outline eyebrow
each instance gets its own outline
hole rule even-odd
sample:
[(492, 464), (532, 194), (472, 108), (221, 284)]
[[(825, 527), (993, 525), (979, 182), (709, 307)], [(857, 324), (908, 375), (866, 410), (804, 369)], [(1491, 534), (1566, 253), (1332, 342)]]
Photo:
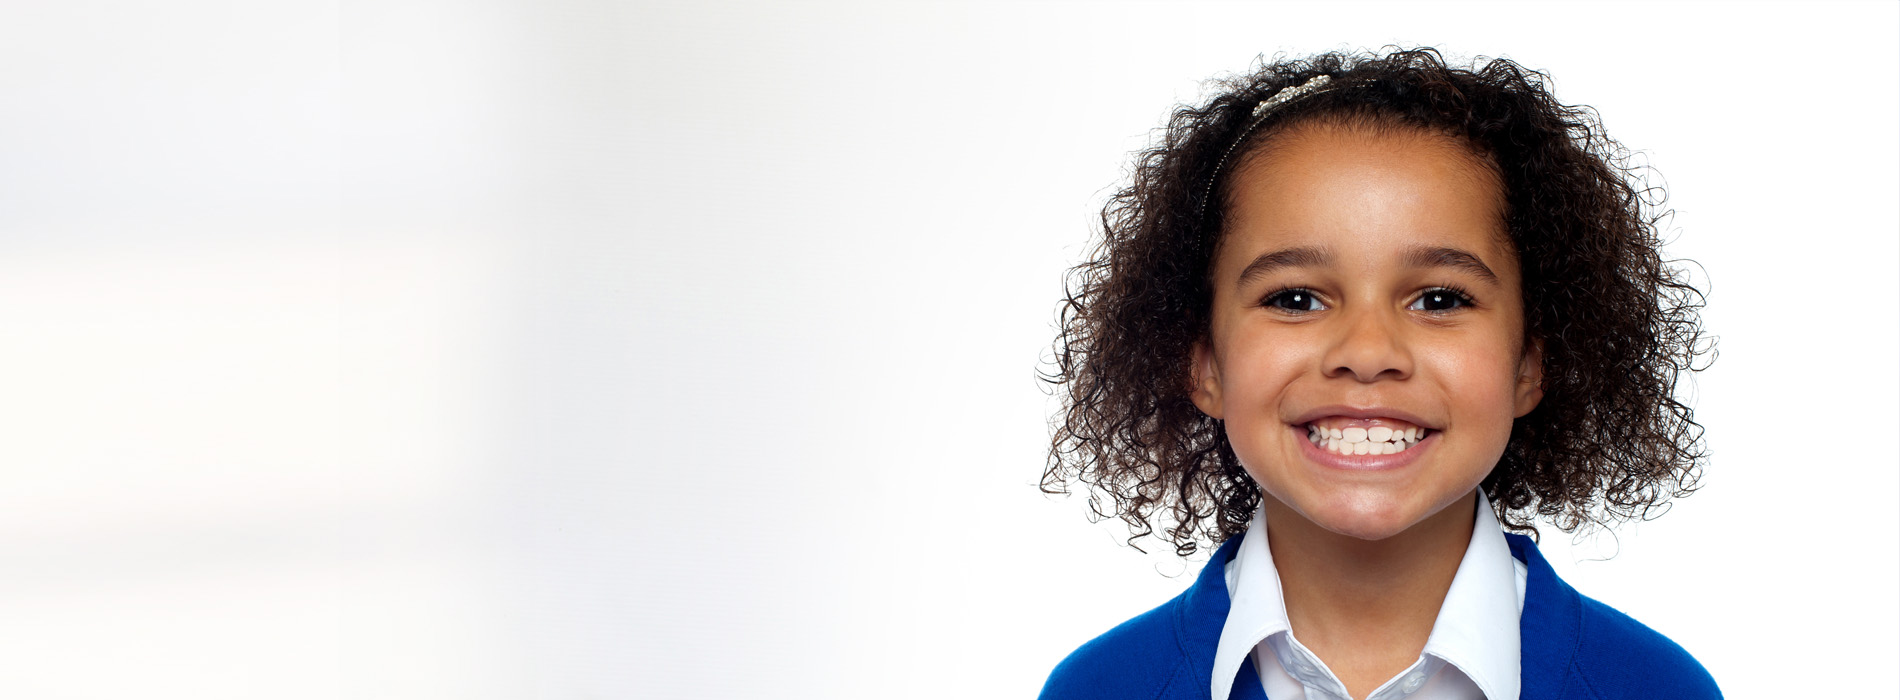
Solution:
[[(1328, 248), (1308, 246), (1272, 251), (1259, 255), (1242, 270), (1236, 282), (1237, 286), (1244, 287), (1254, 280), (1283, 268), (1296, 267), (1325, 267), (1332, 264), (1333, 256)], [(1447, 267), (1465, 271), (1493, 284), (1500, 282), (1498, 276), (1474, 254), (1456, 248), (1419, 246), (1406, 249), (1401, 260), (1407, 267), (1418, 268)]]
[(1324, 267), (1331, 264), (1332, 256), (1331, 251), (1320, 247), (1297, 247), (1264, 253), (1258, 256), (1242, 270), (1237, 280), (1237, 286), (1244, 287), (1256, 278), (1267, 275), (1279, 269), (1291, 267)]
[(1403, 259), (1408, 266), (1416, 268), (1447, 267), (1462, 270), (1493, 284), (1500, 282), (1498, 276), (1474, 254), (1454, 248), (1444, 247), (1417, 247), (1406, 250)]

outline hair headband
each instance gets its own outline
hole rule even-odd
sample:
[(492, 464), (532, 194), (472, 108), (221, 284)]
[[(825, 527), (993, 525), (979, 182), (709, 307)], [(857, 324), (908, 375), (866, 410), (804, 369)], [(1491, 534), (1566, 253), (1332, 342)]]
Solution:
[(1332, 84), (1332, 75), (1320, 74), (1299, 85), (1283, 88), (1257, 105), (1252, 111), (1252, 120), (1230, 144), (1217, 162), (1209, 178), (1200, 202), (1198, 214), (1204, 217), (1214, 189), (1228, 159), (1266, 119), (1274, 109), (1297, 99), (1323, 91)]

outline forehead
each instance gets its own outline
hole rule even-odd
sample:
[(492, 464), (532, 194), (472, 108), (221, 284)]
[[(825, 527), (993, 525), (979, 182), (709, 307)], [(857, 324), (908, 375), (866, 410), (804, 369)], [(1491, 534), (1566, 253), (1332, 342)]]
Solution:
[(1222, 255), (1271, 247), (1320, 246), (1345, 250), (1391, 250), (1423, 244), (1471, 250), (1491, 263), (1514, 266), (1516, 256), (1503, 225), (1503, 190), (1496, 173), (1468, 148), (1448, 136), (1407, 128), (1374, 129), (1333, 125), (1311, 125), (1275, 135), (1237, 168), (1229, 187)]

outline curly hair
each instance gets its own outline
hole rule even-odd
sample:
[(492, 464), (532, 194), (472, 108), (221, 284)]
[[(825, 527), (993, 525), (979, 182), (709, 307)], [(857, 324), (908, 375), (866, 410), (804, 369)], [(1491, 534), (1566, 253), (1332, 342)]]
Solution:
[[(1316, 123), (1415, 129), (1449, 136), (1494, 170), (1503, 186), (1504, 226), (1521, 264), (1526, 340), (1541, 343), (1544, 365), (1543, 400), (1515, 423), (1502, 457), (1481, 485), (1507, 528), (1536, 535), (1531, 520), (1543, 516), (1564, 531), (1653, 515), (1696, 488), (1706, 456), (1701, 427), (1676, 393), (1677, 380), (1715, 357), (1712, 341), (1701, 329), (1702, 294), (1658, 249), (1665, 194), (1630, 163), (1629, 152), (1605, 134), (1592, 108), (1560, 104), (1545, 88), (1548, 76), (1505, 59), (1479, 60), (1469, 68), (1449, 67), (1435, 49), (1425, 48), (1374, 54), (1328, 53), (1306, 59), (1265, 61), (1251, 73), (1214, 82), (1214, 95), (1205, 105), (1177, 107), (1155, 146), (1138, 154), (1130, 182), (1107, 202), (1101, 214), (1102, 240), (1065, 278), (1053, 359), (1042, 375), (1062, 399), (1041, 488), (1055, 494), (1084, 483), (1095, 518), (1119, 518), (1130, 527), (1130, 543), (1148, 535), (1169, 542), (1182, 557), (1244, 531), (1263, 495), (1244, 470), (1219, 423), (1191, 403), (1191, 347), (1210, 331), (1210, 269), (1221, 238), (1228, 201), (1223, 154), (1245, 157), (1293, 126)], [(1352, 89), (1329, 89), (1283, 104), (1255, 126), (1252, 111), (1262, 100), (1323, 74)], [(1220, 206), (1203, 206), (1207, 191)]]

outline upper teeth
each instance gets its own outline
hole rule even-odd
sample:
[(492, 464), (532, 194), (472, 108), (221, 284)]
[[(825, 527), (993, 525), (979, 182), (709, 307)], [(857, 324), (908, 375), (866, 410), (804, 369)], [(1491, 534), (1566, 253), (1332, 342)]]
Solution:
[(1403, 451), (1423, 438), (1428, 430), (1414, 426), (1398, 429), (1382, 425), (1367, 427), (1326, 428), (1309, 423), (1309, 440), (1324, 449), (1339, 454), (1389, 454)]

